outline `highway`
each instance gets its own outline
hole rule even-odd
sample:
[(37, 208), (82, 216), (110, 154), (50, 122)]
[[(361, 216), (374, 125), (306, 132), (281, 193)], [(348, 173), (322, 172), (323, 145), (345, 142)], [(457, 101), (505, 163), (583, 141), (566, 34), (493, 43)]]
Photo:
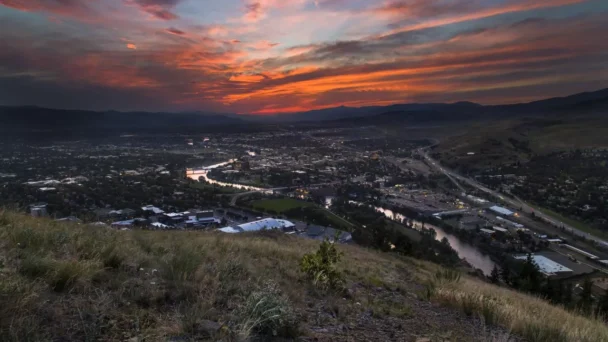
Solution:
[(457, 182), (459, 181), (473, 187), (499, 199), (515, 208), (522, 208), (522, 212), (529, 214), (533, 213), (537, 217), (548, 223), (557, 227), (562, 227), (567, 231), (574, 235), (583, 237), (596, 242), (605, 248), (608, 247), (608, 242), (602, 239), (580, 230), (563, 222), (557, 220), (541, 212), (536, 210), (517, 197), (513, 198), (504, 195), (488, 188), (474, 180), (463, 176), (442, 166), (440, 163), (428, 156), (426, 150), (420, 148), (419, 152), (429, 163), (433, 167), (437, 169), (444, 174), (462, 190), (462, 186)]

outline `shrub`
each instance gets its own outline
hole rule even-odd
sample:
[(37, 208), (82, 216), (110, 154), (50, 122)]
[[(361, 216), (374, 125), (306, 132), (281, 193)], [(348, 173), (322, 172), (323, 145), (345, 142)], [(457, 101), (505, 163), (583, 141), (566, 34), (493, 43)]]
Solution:
[(178, 249), (169, 257), (163, 261), (163, 275), (167, 280), (178, 281), (190, 281), (194, 280), (196, 272), (202, 261), (202, 255), (197, 251), (183, 247)]
[(42, 258), (33, 256), (29, 256), (22, 260), (19, 269), (19, 273), (23, 275), (34, 279), (43, 277), (50, 273), (53, 267), (52, 263), (47, 259)]
[(19, 229), (15, 230), (11, 236), (12, 241), (17, 245), (22, 248), (28, 248), (34, 250), (40, 250), (44, 246), (45, 242), (45, 237), (43, 233), (37, 230), (30, 228), (23, 229)]
[(115, 245), (111, 245), (103, 249), (100, 256), (103, 263), (104, 267), (117, 269), (121, 266), (124, 260), (124, 256), (120, 254), (120, 253), (116, 251)]
[(70, 288), (77, 280), (87, 274), (89, 269), (89, 265), (76, 261), (60, 261), (55, 263), (54, 270), (51, 275), (49, 279), (49, 283), (53, 290), (60, 292)]
[(19, 268), (19, 272), (23, 275), (34, 279), (43, 278), (46, 280), (53, 290), (60, 292), (70, 287), (80, 278), (89, 273), (90, 265), (76, 261), (56, 261), (38, 257), (30, 256), (23, 260)]
[(458, 283), (461, 279), (461, 273), (458, 271), (454, 269), (442, 269), (444, 270), (437, 271), (434, 277), (435, 281), (441, 284)]
[(292, 338), (297, 336), (297, 322), (295, 314), (288, 300), (280, 292), (276, 284), (270, 283), (259, 290), (252, 292), (247, 298), (244, 304), (238, 311), (238, 330), (241, 338), (246, 339), (253, 335), (284, 337), (290, 337)]
[(419, 293), (420, 297), (426, 300), (430, 300), (434, 297), (436, 293), (438, 288), (447, 285), (454, 283), (458, 283), (461, 279), (461, 274), (459, 271), (452, 269), (443, 269), (436, 272), (431, 279), (428, 280), (424, 285), (423, 290)]
[(300, 268), (302, 272), (306, 274), (308, 278), (312, 281), (314, 285), (323, 289), (339, 289), (343, 288), (344, 282), (344, 275), (336, 268), (336, 264), (340, 261), (340, 259), (343, 254), (337, 250), (336, 245), (326, 240), (321, 243), (317, 252), (304, 255), (300, 262)]

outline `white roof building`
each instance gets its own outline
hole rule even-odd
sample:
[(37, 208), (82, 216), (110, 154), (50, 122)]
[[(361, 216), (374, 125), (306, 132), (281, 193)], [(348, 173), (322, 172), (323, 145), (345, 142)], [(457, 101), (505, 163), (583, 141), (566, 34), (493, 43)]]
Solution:
[[(547, 275), (552, 275), (552, 274), (568, 272), (573, 272), (572, 270), (544, 256), (540, 255), (532, 255), (533, 262), (538, 266), (541, 272)], [(521, 260), (527, 260), (527, 255), (522, 256), (517, 256), (514, 258)]]
[(164, 213), (164, 211), (158, 208), (151, 205), (150, 205), (140, 208), (144, 211), (151, 211), (155, 214), (160, 214)]
[(510, 216), (514, 214), (515, 213), (505, 208), (498, 206), (491, 206), (493, 207), (488, 208), (496, 213), (507, 216)]
[(225, 227), (217, 230), (227, 233), (251, 232), (258, 231), (266, 229), (280, 229), (291, 228), (295, 227), (295, 224), (287, 220), (270, 218), (263, 219), (238, 225), (233, 227)]
[(153, 227), (160, 228), (167, 228), (170, 226), (161, 223), (159, 222), (155, 222), (151, 224)]

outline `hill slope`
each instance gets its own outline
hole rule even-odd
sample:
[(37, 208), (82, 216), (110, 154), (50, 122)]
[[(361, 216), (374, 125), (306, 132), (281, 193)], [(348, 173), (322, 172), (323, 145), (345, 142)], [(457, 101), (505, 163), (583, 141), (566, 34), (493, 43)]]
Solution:
[(93, 340), (140, 341), (241, 340), (251, 337), (266, 341), (274, 334), (288, 339), (327, 341), (515, 341), (519, 335), (531, 341), (608, 341), (608, 328), (600, 322), (579, 317), (534, 298), (490, 285), (425, 262), (350, 246), (337, 246), (345, 254), (338, 266), (344, 273), (346, 288), (342, 291), (323, 291), (316, 287), (299, 272), (298, 264), (303, 255), (317, 249), (319, 242), (270, 232), (237, 236), (198, 232), (117, 231), (95, 226), (61, 224), (8, 212), (0, 212), (0, 341), (46, 340), (77, 341)]
[(167, 132), (172, 133), (176, 132), (181, 133), (198, 132), (202, 129), (210, 126), (231, 125), (238, 125), (245, 122), (241, 119), (230, 115), (195, 113), (183, 113), (119, 112), (115, 111), (101, 112), (81, 110), (67, 110), (36, 107), (0, 107), (0, 133), (9, 134), (40, 133), (50, 132), (60, 136), (81, 134), (85, 136), (95, 135), (104, 136), (126, 132), (152, 133)]

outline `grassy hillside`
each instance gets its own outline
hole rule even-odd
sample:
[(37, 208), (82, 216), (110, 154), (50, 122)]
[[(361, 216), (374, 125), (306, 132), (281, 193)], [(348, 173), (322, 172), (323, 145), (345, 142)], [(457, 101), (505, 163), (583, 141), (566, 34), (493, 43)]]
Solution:
[[(452, 167), (467, 170), (477, 170), (489, 168), (516, 161), (525, 162), (533, 155), (562, 150), (567, 150), (579, 148), (603, 148), (608, 147), (608, 120), (602, 119), (581, 117), (568, 119), (562, 117), (558, 120), (548, 119), (521, 119), (479, 123), (470, 126), (466, 132), (443, 139), (434, 149), (432, 153), (438, 153), (442, 162)], [(475, 155), (467, 155), (472, 151)]]
[(337, 246), (344, 255), (337, 266), (344, 276), (344, 289), (323, 291), (298, 270), (302, 256), (318, 249), (319, 242), (271, 232), (237, 235), (196, 232), (119, 231), (99, 227), (59, 223), (8, 212), (0, 212), (0, 341), (119, 341), (270, 340), (274, 337), (307, 341), (501, 341), (526, 339), (532, 341), (608, 341), (608, 329), (603, 323), (574, 315), (537, 299), (496, 287), (425, 262), (350, 246)]

